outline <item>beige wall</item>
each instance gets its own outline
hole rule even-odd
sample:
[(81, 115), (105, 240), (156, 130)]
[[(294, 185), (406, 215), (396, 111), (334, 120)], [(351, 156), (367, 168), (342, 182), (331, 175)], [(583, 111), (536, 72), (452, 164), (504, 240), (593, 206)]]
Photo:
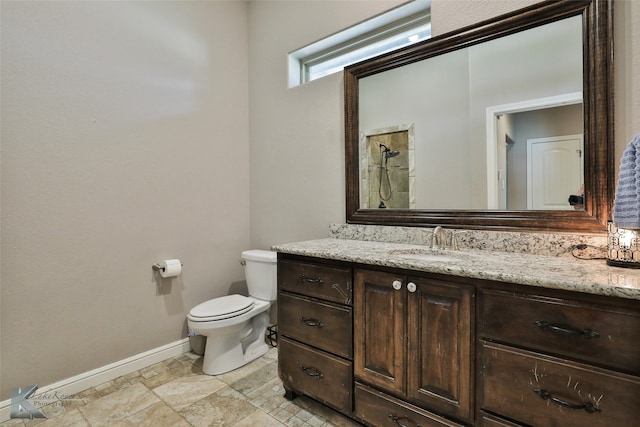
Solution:
[[(249, 247), (249, 175), (247, 5), (241, 2), (1, 2), (2, 59), (1, 200), (2, 217), (1, 400), (10, 398), (10, 388), (37, 384), (43, 386), (186, 337), (185, 315), (191, 307), (209, 298), (227, 294), (233, 283), (243, 279), (239, 252)], [(151, 267), (154, 262), (178, 256), (185, 264), (182, 278), (156, 285)]]
[[(396, 5), (403, 1), (358, 1), (312, 1), (200, 2), (1, 2), (2, 69), (1, 184), (1, 399), (8, 399), (10, 387), (51, 383), (185, 337), (185, 314), (194, 305), (210, 297), (226, 294), (243, 279), (238, 254), (247, 247), (266, 248), (275, 243), (326, 236), (329, 223), (344, 222), (343, 85), (341, 74), (288, 90), (286, 53)], [(617, 147), (623, 146), (640, 127), (639, 2), (619, 2), (617, 19)], [(434, 32), (444, 32), (530, 2), (433, 0)], [(150, 267), (154, 261), (178, 256), (186, 263), (183, 277), (158, 291)]]
[(543, 0), (432, 0), (431, 4), (432, 24), (432, 36), (439, 35), (488, 19), (532, 5)]
[(251, 240), (253, 246), (266, 248), (276, 243), (325, 237), (328, 233), (328, 224), (345, 222), (343, 98), (343, 81), (341, 72), (289, 90), (287, 83), (287, 53), (309, 44), (402, 3), (404, 1), (257, 1), (249, 4), (250, 79), (251, 109), (250, 119), (251, 149)]

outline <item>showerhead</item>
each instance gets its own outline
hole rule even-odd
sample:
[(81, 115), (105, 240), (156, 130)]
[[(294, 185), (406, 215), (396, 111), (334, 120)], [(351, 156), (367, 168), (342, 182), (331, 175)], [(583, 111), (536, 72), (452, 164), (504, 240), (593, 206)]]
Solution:
[(381, 154), (384, 153), (385, 159), (387, 159), (398, 156), (401, 153), (398, 151), (389, 149), (386, 145), (382, 144), (378, 144), (382, 151)]

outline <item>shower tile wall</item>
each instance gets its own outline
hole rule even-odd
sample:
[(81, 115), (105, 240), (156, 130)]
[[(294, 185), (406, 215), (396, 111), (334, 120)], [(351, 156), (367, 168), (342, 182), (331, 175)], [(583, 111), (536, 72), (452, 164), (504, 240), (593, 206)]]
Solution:
[[(408, 130), (403, 131), (372, 135), (369, 138), (369, 208), (379, 207), (382, 200), (387, 208), (410, 208), (409, 155), (409, 141)], [(386, 172), (384, 166), (384, 157), (381, 153), (380, 144), (384, 145), (393, 151), (397, 151), (401, 154), (387, 159)], [(386, 174), (388, 170), (388, 182)]]

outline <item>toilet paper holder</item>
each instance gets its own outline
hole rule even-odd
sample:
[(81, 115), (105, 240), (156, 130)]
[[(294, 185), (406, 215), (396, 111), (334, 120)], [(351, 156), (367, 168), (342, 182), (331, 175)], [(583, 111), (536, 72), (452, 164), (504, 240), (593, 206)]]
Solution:
[[(152, 265), (152, 269), (156, 271), (163, 271), (166, 269), (159, 263), (155, 263)], [(180, 265), (183, 266), (185, 265), (181, 262)]]

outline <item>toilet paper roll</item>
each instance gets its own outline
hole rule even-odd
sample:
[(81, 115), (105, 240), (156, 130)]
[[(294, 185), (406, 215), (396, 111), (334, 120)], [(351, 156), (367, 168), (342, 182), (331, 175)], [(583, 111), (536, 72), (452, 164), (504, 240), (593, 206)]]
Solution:
[(159, 263), (161, 268), (160, 269), (160, 273), (162, 277), (166, 278), (171, 277), (175, 277), (181, 274), (182, 268), (182, 262), (178, 259), (168, 259), (170, 260), (165, 260)]

